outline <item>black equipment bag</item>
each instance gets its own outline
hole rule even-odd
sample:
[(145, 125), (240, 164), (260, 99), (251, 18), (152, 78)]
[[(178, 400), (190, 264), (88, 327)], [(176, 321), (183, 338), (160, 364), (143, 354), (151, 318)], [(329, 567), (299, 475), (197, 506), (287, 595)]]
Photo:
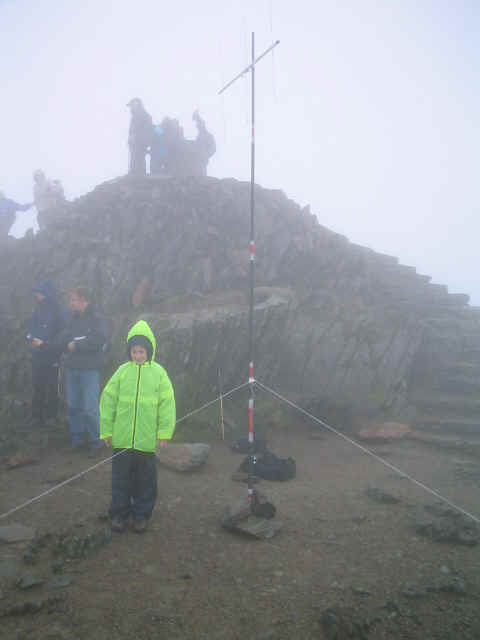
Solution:
[[(296, 477), (296, 462), (292, 457), (284, 458), (280, 458), (267, 450), (260, 458), (253, 456), (254, 463), (253, 466), (253, 474), (264, 479), (278, 481), (285, 481)], [(247, 456), (240, 465), (240, 470), (247, 473), (249, 469), (249, 462), (250, 456)]]

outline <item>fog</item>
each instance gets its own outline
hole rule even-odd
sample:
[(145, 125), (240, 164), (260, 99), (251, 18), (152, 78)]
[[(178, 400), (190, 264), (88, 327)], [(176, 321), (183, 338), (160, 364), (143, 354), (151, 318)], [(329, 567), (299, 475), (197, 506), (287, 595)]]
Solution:
[[(77, 2), (0, 0), (0, 42), (1, 120), (0, 187), (9, 197), (24, 203), (32, 199), (32, 172), (38, 168), (63, 182), (67, 198), (75, 198), (102, 182), (127, 172), (128, 100), (139, 96), (157, 123), (166, 115), (179, 118), (188, 137), (196, 135), (190, 115), (197, 107), (217, 141), (217, 152), (209, 166), (209, 175), (250, 179), (250, 77), (240, 80), (220, 97), (218, 90), (250, 62), (250, 32), (255, 31), (257, 55), (279, 38), (281, 44), (258, 64), (256, 75), (256, 181), (264, 187), (281, 189), (301, 205), (309, 204), (323, 224), (356, 242), (393, 255), (456, 292), (471, 293), (473, 304), (480, 304), (480, 286), (476, 279), (479, 147), (479, 14), (476, 2), (358, 0), (292, 3), (281, 0), (177, 2), (168, 6), (155, 0)], [(21, 236), (34, 222), (34, 212), (18, 214), (13, 233)]]

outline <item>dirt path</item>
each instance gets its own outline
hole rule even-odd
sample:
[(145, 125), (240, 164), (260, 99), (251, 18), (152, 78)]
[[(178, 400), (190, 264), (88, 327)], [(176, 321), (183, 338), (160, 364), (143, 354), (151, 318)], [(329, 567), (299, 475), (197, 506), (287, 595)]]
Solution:
[[(366, 639), (480, 638), (480, 547), (437, 543), (414, 533), (410, 517), (416, 505), (433, 504), (434, 498), (332, 434), (312, 440), (302, 424), (296, 433), (279, 432), (269, 438), (270, 448), (280, 456), (292, 455), (297, 461), (297, 479), (284, 483), (261, 482), (259, 487), (275, 504), (284, 529), (270, 541), (247, 539), (224, 531), (219, 524), (224, 506), (246, 494), (246, 487), (230, 480), (241, 459), (220, 442), (214, 442), (208, 463), (202, 471), (187, 475), (159, 469), (159, 501), (149, 529), (143, 537), (132, 533), (114, 534), (111, 540), (80, 559), (64, 563), (63, 573), (74, 578), (71, 585), (59, 590), (42, 585), (21, 592), (6, 578), (1, 585), (0, 610), (22, 601), (61, 598), (39, 612), (1, 618), (0, 638), (45, 640), (82, 639), (252, 639), (264, 640), (328, 638), (318, 620), (327, 608), (343, 608), (371, 623)], [(105, 463), (78, 480), (0, 522), (6, 524), (15, 521), (53, 534), (73, 527), (79, 537), (107, 525), (97, 518), (109, 507), (110, 465)], [(458, 468), (476, 471), (473, 462), (406, 441), (376, 449), (384, 458), (477, 515), (480, 473), (458, 474)], [(0, 513), (93, 464), (85, 455), (72, 455), (63, 448), (50, 448), (36, 465), (0, 473)], [(21, 569), (51, 580), (52, 555), (48, 545), (38, 553), (38, 563)], [(377, 487), (401, 499), (396, 505), (373, 502), (365, 493), (367, 487)], [(0, 563), (22, 557), (25, 547), (0, 544)], [(442, 592), (453, 581), (465, 585), (462, 593)]]

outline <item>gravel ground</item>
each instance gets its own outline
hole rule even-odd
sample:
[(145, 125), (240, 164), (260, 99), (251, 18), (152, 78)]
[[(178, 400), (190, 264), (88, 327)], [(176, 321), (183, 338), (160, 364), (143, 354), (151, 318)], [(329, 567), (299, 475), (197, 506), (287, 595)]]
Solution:
[[(246, 486), (230, 479), (242, 459), (221, 442), (213, 442), (208, 464), (196, 473), (182, 474), (159, 467), (159, 500), (148, 531), (142, 536), (130, 531), (109, 536), (108, 522), (99, 517), (107, 510), (110, 493), (110, 463), (101, 464), (83, 476), (1, 521), (0, 526), (15, 522), (37, 528), (39, 535), (50, 534), (26, 565), (22, 556), (29, 550), (25, 544), (0, 544), (0, 613), (5, 614), (0, 621), (0, 638), (46, 640), (79, 639), (234, 639), (283, 640), (363, 638), (372, 639), (480, 639), (480, 546), (442, 544), (418, 535), (412, 527), (412, 515), (419, 506), (436, 503), (436, 498), (331, 433), (314, 438), (303, 423), (286, 431), (270, 431), (268, 445), (278, 455), (295, 457), (298, 477), (285, 483), (262, 482), (257, 486), (277, 506), (276, 518), (284, 527), (273, 539), (262, 541), (226, 532), (219, 524), (225, 506), (246, 495)], [(407, 441), (373, 448), (376, 454), (477, 516), (480, 469), (475, 461)], [(0, 469), (0, 514), (98, 462), (82, 454), (71, 454), (63, 444), (51, 442), (35, 464), (8, 471), (3, 463)], [(63, 532), (72, 544), (97, 531), (101, 542), (78, 559), (58, 549), (57, 536)], [(400, 499), (391, 504), (376, 501), (365, 493), (372, 486)], [(328, 609), (347, 620), (345, 629), (321, 623)], [(29, 575), (46, 582), (19, 590), (16, 580)], [(41, 610), (15, 612), (10, 607), (30, 601)], [(16, 564), (17, 572), (1, 577), (9, 563)]]

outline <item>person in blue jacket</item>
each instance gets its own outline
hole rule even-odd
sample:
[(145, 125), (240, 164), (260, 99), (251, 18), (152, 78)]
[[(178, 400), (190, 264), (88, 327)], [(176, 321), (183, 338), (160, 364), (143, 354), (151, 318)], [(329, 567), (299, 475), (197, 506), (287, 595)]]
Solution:
[(15, 221), (16, 213), (18, 211), (26, 211), (32, 207), (34, 203), (28, 203), (23, 205), (18, 203), (17, 202), (6, 197), (2, 191), (0, 191), (0, 240), (7, 238), (11, 227)]
[(54, 422), (57, 416), (58, 408), (58, 366), (59, 352), (52, 344), (54, 339), (63, 329), (65, 325), (65, 312), (58, 303), (55, 289), (50, 280), (45, 280), (38, 283), (33, 290), (36, 306), (29, 320), (27, 339), (30, 343), (32, 356), (32, 426), (40, 426)]

